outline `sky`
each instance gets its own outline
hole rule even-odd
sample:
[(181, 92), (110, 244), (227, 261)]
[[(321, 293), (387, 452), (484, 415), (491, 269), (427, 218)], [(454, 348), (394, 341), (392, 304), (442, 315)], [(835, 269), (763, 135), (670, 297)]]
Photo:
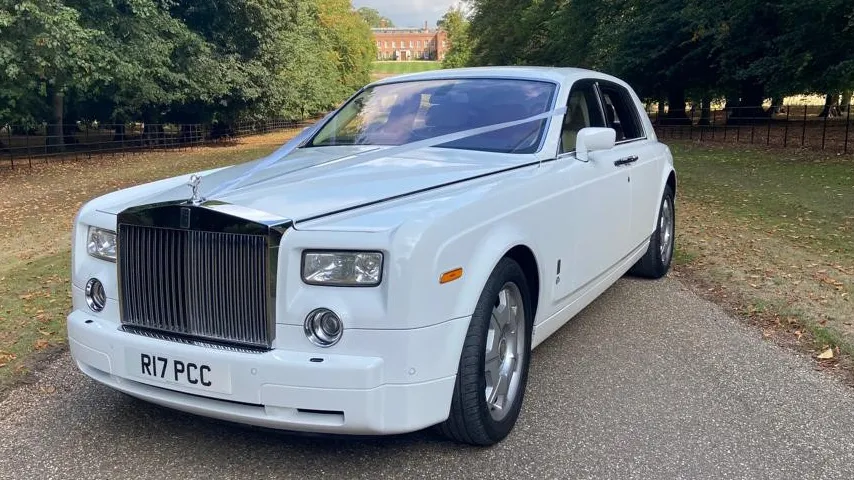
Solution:
[(453, 4), (458, 2), (454, 0), (352, 0), (353, 5), (357, 8), (366, 6), (378, 10), (380, 14), (391, 19), (396, 27), (417, 27), (422, 26), (426, 20), (431, 28), (435, 27), (436, 23)]

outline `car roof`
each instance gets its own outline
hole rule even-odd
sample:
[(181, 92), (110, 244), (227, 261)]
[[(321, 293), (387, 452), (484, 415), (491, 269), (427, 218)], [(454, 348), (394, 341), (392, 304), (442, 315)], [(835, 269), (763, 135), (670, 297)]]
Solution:
[(371, 85), (389, 84), (403, 81), (432, 80), (458, 78), (515, 78), (551, 81), (561, 83), (575, 80), (579, 78), (599, 78), (611, 80), (620, 83), (624, 83), (613, 77), (591, 70), (569, 67), (508, 66), (499, 67), (479, 67), (435, 70), (389, 77), (372, 83)]

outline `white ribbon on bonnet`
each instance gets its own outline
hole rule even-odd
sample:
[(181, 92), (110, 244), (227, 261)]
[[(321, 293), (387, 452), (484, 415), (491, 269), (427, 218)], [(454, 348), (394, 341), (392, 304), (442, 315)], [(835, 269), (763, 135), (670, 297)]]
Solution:
[[(378, 148), (338, 158), (319, 164), (292, 170), (286, 173), (291, 173), (298, 170), (316, 168), (322, 165), (355, 161), (364, 162), (386, 157), (404, 154), (417, 150), (436, 146), (471, 137), (565, 114), (567, 108), (563, 106), (543, 113), (517, 120), (479, 127), (408, 143), (388, 148)], [(311, 136), (316, 132), (317, 128), (325, 122), (325, 118), (307, 128), (301, 133), (241, 175), (221, 184), (205, 195), (205, 199), (212, 199), (217, 196), (223, 195), (240, 187), (242, 183), (254, 175), (272, 166), (282, 160), (299, 147)]]

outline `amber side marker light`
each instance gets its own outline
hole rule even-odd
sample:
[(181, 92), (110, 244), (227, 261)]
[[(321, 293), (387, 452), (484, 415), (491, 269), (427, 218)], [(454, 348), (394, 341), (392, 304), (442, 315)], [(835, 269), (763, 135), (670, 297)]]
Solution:
[(458, 268), (451, 270), (444, 273), (440, 276), (440, 284), (444, 284), (460, 279), (463, 275), (463, 268)]

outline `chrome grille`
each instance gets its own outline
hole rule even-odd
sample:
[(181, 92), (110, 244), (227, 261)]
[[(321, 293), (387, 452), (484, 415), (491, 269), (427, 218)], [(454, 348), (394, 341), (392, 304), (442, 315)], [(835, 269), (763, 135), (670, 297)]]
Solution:
[(268, 248), (266, 236), (258, 235), (172, 229), (120, 224), (118, 241), (122, 324), (208, 340), (267, 348), (271, 345), (273, 333), (268, 293)]

